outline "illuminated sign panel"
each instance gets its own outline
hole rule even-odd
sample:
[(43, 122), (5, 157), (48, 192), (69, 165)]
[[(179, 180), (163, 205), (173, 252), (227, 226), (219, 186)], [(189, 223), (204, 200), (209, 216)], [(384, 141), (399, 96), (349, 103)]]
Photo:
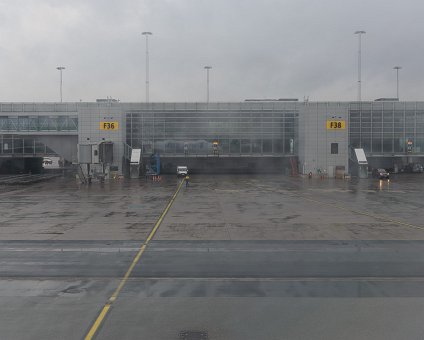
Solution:
[(327, 120), (326, 124), (326, 128), (330, 130), (343, 130), (346, 128), (346, 124), (345, 120)]
[(108, 121), (110, 122), (102, 121), (104, 122), (100, 122), (100, 130), (118, 130), (119, 128), (119, 122), (117, 121)]

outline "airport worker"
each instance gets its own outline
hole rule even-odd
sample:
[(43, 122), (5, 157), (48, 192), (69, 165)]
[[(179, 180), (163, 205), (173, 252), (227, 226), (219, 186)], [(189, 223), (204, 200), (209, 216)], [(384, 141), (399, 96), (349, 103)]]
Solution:
[(190, 186), (189, 185), (189, 178), (190, 180), (188, 173), (185, 178), (186, 187)]

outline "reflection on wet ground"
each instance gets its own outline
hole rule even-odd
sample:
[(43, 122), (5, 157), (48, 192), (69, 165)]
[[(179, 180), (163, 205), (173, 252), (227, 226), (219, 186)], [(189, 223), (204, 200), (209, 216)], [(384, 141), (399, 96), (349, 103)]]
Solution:
[(397, 239), (424, 239), (424, 226), (420, 215), (416, 210), (424, 207), (420, 189), (424, 182), (424, 176), (413, 176), (403, 175), (384, 182), (372, 178), (360, 180), (354, 179), (347, 180), (295, 178), (267, 175), (261, 176), (194, 176), (191, 187), (183, 191), (166, 218), (157, 236), (160, 239), (219, 239), (306, 240)]
[[(255, 340), (266, 339), (420, 339), (424, 333), (422, 322), (424, 315), (424, 233), (423, 202), (424, 176), (420, 174), (393, 175), (389, 182), (372, 178), (340, 180), (266, 175), (192, 175), (189, 187), (182, 187), (153, 240), (147, 247), (99, 330), (98, 339), (177, 339), (183, 330), (206, 331), (211, 339)], [(159, 183), (141, 180), (124, 180), (81, 186), (74, 180), (64, 178), (34, 185), (0, 188), (0, 339), (80, 339), (84, 337), (124, 275), (176, 189), (179, 181), (175, 176), (164, 176)]]
[[(183, 189), (160, 230), (158, 237), (184, 239), (201, 239), (211, 237), (215, 239), (378, 239), (423, 239), (420, 228), (407, 228), (406, 224), (421, 227), (423, 223), (421, 212), (424, 207), (422, 196), (424, 185), (424, 174), (393, 175), (390, 180), (366, 179), (350, 179), (346, 180), (287, 177), (275, 175), (206, 175), (192, 176), (190, 187)], [(9, 187), (0, 194), (0, 204), (2, 211), (0, 218), (0, 239), (42, 240), (46, 239), (57, 240), (119, 240), (144, 239), (162, 210), (179, 181), (175, 176), (164, 176), (161, 182), (151, 182), (144, 180), (127, 180), (84, 186), (71, 179), (59, 179), (30, 186)], [(392, 220), (399, 221), (405, 225), (395, 224)]]

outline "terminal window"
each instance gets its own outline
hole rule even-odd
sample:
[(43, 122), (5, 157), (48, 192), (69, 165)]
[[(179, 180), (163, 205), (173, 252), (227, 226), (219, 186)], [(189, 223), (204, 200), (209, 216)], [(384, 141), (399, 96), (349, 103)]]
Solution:
[(331, 154), (338, 154), (338, 143), (331, 143)]

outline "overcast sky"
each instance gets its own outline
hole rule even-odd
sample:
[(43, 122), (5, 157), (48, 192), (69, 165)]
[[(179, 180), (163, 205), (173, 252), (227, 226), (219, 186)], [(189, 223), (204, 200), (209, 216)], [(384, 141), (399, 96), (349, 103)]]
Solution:
[(247, 98), (298, 98), (302, 101), (305, 95), (312, 101), (341, 100), (355, 100), (357, 96), (357, 58), (358, 42), (355, 30), (367, 31), (362, 40), (363, 56), (362, 60), (363, 100), (396, 96), (396, 80), (395, 65), (400, 65), (400, 100), (424, 100), (424, 23), (423, 19), (424, 7), (422, 0), (355, 0), (118, 0), (0, 0), (0, 101), (59, 101), (59, 73), (56, 66), (65, 66), (63, 77), (63, 101), (91, 101), (109, 96), (125, 101), (145, 101), (145, 39), (141, 34), (142, 30), (154, 33), (149, 40), (150, 58), (150, 101), (206, 101), (206, 76), (205, 65), (211, 65), (210, 78), (210, 101), (241, 101)]

